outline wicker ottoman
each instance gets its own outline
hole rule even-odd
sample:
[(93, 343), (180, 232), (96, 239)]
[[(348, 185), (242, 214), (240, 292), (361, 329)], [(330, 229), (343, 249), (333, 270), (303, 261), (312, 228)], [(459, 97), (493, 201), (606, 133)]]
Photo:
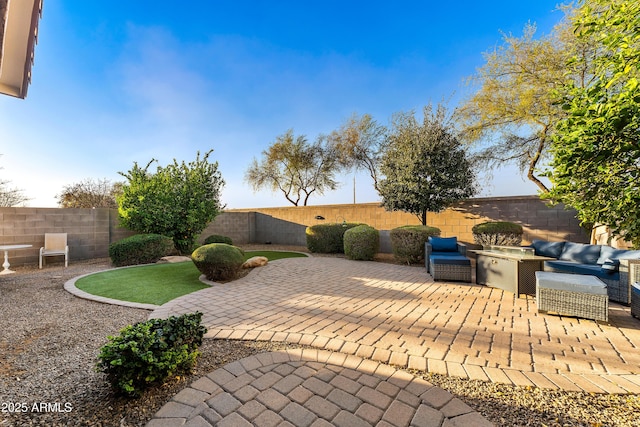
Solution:
[(632, 284), (631, 295), (631, 315), (635, 317), (640, 318), (640, 282)]
[(434, 280), (442, 280), (472, 282), (471, 271), (471, 263), (469, 259), (461, 255), (433, 255), (429, 257), (429, 263), (430, 269), (429, 273), (433, 276)]
[(553, 312), (561, 315), (572, 316), (608, 322), (608, 297), (606, 284), (594, 276), (538, 271), (536, 275), (536, 299), (539, 312)]

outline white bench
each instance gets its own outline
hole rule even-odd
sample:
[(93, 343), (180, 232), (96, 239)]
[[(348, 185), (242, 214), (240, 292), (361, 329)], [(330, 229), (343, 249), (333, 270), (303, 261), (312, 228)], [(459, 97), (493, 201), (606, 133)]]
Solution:
[(536, 300), (539, 312), (552, 312), (562, 315), (579, 317), (608, 322), (608, 297), (606, 284), (594, 276), (538, 271), (536, 275)]

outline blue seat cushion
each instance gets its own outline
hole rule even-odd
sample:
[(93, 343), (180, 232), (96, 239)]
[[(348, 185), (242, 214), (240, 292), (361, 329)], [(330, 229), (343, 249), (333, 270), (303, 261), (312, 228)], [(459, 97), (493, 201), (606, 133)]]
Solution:
[(457, 238), (455, 237), (446, 238), (438, 237), (429, 237), (429, 243), (431, 244), (433, 252), (458, 252), (457, 242)]
[(531, 245), (535, 251), (535, 255), (555, 258), (559, 258), (562, 251), (565, 243), (564, 241), (558, 242), (551, 242), (540, 240), (533, 240)]
[(549, 267), (555, 270), (573, 274), (577, 274), (590, 275), (609, 280), (619, 280), (619, 272), (610, 273), (602, 270), (601, 266), (597, 264), (581, 264), (569, 261), (555, 260), (553, 261), (545, 261), (545, 267)]
[(432, 255), (429, 257), (430, 263), (434, 265), (438, 264), (461, 265), (470, 265), (470, 260), (462, 255), (445, 255), (439, 254), (437, 255)]
[(600, 255), (601, 249), (601, 245), (593, 245), (569, 242), (566, 242), (559, 258), (559, 260), (566, 261), (571, 261), (582, 264), (591, 264), (596, 265)]
[(604, 263), (602, 264), (601, 269), (604, 272), (608, 274), (613, 274), (619, 270), (620, 261), (617, 259), (606, 259)]

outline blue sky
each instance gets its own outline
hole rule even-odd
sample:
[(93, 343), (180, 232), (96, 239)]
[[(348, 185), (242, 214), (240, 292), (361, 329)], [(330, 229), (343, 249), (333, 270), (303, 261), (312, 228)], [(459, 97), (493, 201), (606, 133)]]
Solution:
[[(463, 81), (483, 64), (482, 53), (501, 43), (501, 32), (519, 35), (528, 21), (537, 23), (539, 35), (545, 34), (563, 17), (554, 0), (437, 2), (433, 1), (195, 1), (182, 2), (114, 0), (107, 2), (72, 0), (45, 0), (32, 80), (26, 100), (0, 96), (0, 178), (23, 190), (31, 207), (56, 207), (55, 196), (66, 186), (87, 178), (117, 180), (136, 162), (143, 165), (155, 157), (163, 166), (175, 159), (189, 161), (212, 148), (226, 184), (221, 198), (228, 208), (285, 206), (289, 203), (280, 195), (265, 191), (254, 194), (243, 178), (252, 160), (289, 128), (314, 140), (318, 134), (331, 132), (353, 113), (368, 113), (384, 125), (395, 111), (420, 111), (425, 104), (450, 98), (452, 107), (469, 92)], [(498, 171), (480, 195), (489, 196), (536, 194), (536, 187), (510, 168)], [(353, 175), (340, 175), (341, 189), (310, 199), (310, 204), (353, 203)], [(365, 174), (356, 176), (356, 201), (373, 202), (380, 200)]]

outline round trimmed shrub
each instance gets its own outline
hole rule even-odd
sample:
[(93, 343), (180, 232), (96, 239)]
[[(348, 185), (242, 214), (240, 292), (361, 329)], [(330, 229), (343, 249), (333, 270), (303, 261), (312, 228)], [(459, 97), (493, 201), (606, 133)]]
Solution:
[(211, 235), (204, 239), (203, 244), (206, 245), (214, 243), (224, 243), (229, 245), (233, 245), (232, 239), (229, 237), (221, 235), (213, 234), (215, 235)]
[(441, 232), (440, 228), (420, 225), (408, 225), (395, 228), (390, 231), (390, 236), (393, 254), (396, 260), (407, 264), (418, 263), (424, 259), (424, 246), (430, 236), (439, 236)]
[(212, 281), (225, 280), (232, 280), (236, 278), (244, 261), (244, 251), (237, 247), (223, 243), (212, 243), (214, 244), (205, 245), (198, 248), (192, 253), (192, 260), (199, 271), (205, 275), (207, 279)]
[(344, 234), (347, 230), (362, 224), (356, 223), (328, 223), (326, 224), (317, 224), (306, 228), (306, 237), (307, 247), (310, 252), (319, 253), (344, 253)]
[(363, 224), (347, 230), (344, 234), (344, 252), (347, 258), (353, 260), (373, 260), (375, 255), (379, 250), (379, 232), (374, 228)]
[(109, 256), (112, 262), (116, 266), (124, 266), (153, 263), (157, 261), (161, 258), (175, 253), (174, 241), (169, 237), (156, 234), (137, 234), (113, 243), (109, 247)]
[(505, 222), (493, 221), (491, 222), (486, 222), (475, 225), (472, 229), (473, 236), (475, 244), (483, 245), (520, 246), (522, 241), (523, 229), (521, 225), (510, 222)]

